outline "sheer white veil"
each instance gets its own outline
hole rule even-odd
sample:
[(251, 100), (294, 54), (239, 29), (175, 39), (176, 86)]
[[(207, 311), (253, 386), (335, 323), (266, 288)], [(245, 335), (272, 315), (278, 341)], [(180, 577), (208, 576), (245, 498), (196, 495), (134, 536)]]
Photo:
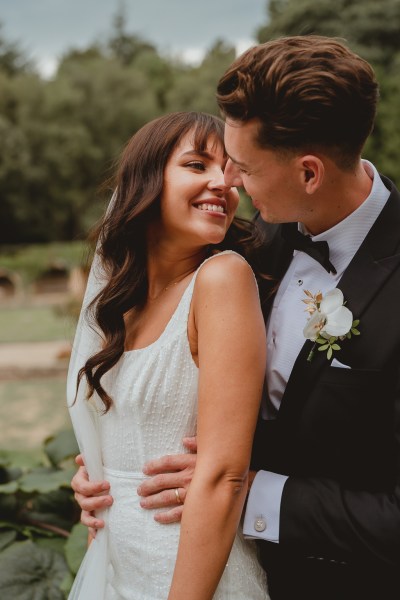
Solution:
[[(98, 243), (93, 260), (81, 309), (72, 349), (67, 379), (67, 402), (74, 431), (90, 480), (103, 480), (103, 469), (101, 449), (96, 422), (97, 413), (86, 398), (87, 386), (84, 376), (81, 381), (77, 392), (77, 379), (79, 371), (89, 358), (99, 350), (101, 340), (100, 335), (88, 319), (87, 308), (104, 286), (106, 282), (106, 276), (98, 250)], [(98, 531), (86, 554), (76, 577), (68, 600), (105, 600), (106, 574), (108, 563), (108, 537), (106, 511), (99, 516), (105, 520), (106, 524), (104, 529)], [(107, 212), (111, 211), (116, 197), (115, 191), (108, 207)]]

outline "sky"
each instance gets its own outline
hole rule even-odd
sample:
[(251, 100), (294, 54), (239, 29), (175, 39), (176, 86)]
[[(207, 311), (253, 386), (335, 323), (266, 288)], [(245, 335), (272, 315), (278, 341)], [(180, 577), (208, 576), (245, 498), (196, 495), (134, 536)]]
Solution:
[(221, 38), (235, 46), (240, 53), (255, 42), (255, 33), (258, 27), (266, 22), (266, 0), (0, 0), (0, 21), (3, 26), (2, 32), (7, 41), (15, 41), (34, 59), (43, 75), (50, 75), (54, 72), (58, 58), (70, 48), (84, 48), (94, 41), (105, 39), (109, 36), (113, 17), (123, 3), (127, 20), (127, 31), (140, 35), (156, 45), (160, 52), (173, 56), (180, 55), (183, 59), (193, 63), (197, 63), (215, 40)]

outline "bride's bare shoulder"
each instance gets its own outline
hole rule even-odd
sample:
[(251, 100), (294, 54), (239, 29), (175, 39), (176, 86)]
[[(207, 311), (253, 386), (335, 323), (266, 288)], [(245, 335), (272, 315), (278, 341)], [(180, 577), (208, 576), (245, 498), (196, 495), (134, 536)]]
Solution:
[(241, 289), (242, 286), (249, 286), (256, 289), (254, 274), (250, 266), (246, 260), (238, 254), (233, 253), (223, 253), (215, 255), (212, 259), (207, 261), (200, 269), (197, 277), (196, 286), (198, 294), (221, 293), (225, 295)]

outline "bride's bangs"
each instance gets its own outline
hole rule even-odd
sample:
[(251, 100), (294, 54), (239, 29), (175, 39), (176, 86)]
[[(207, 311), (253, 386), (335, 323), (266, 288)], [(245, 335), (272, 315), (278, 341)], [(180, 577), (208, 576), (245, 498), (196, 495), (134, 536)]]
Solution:
[(225, 156), (224, 137), (224, 122), (217, 117), (210, 115), (203, 114), (201, 119), (198, 119), (193, 128), (193, 146), (196, 152), (201, 153), (205, 152), (210, 143), (213, 150), (218, 146), (222, 146)]

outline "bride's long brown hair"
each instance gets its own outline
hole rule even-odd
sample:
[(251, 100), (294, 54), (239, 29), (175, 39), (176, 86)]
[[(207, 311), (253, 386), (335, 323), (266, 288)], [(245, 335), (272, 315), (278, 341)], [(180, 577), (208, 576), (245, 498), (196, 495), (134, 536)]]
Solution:
[[(101, 379), (119, 360), (123, 353), (126, 333), (124, 319), (125, 313), (135, 307), (141, 307), (145, 304), (148, 291), (146, 233), (148, 224), (159, 217), (164, 172), (167, 161), (183, 137), (189, 132), (193, 132), (193, 146), (198, 153), (205, 151), (210, 139), (223, 145), (223, 120), (204, 113), (180, 112), (170, 114), (151, 121), (138, 131), (129, 141), (122, 155), (114, 183), (115, 194), (112, 205), (103, 218), (97, 230), (99, 255), (106, 277), (107, 282), (101, 292), (96, 296), (87, 309), (95, 329), (101, 333), (103, 343), (101, 350), (89, 358), (79, 372), (77, 386), (84, 375), (88, 383), (88, 399), (96, 392), (103, 402), (106, 413), (112, 405), (112, 400), (102, 385)], [(209, 249), (234, 249), (248, 258), (257, 244), (253, 228), (250, 222), (235, 217), (222, 243)]]

